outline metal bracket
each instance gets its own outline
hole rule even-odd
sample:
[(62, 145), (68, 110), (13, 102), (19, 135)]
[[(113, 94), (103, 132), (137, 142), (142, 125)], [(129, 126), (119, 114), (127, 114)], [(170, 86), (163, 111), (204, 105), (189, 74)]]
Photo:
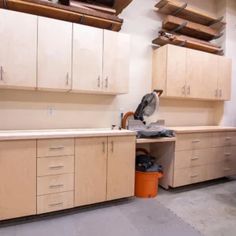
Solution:
[(223, 20), (224, 18), (224, 16), (222, 16), (220, 17), (215, 20), (211, 21), (208, 25), (209, 26), (213, 25)]
[(177, 45), (184, 47), (186, 45), (187, 41), (186, 39), (185, 41)]
[(109, 28), (109, 30), (112, 30), (114, 25), (112, 22), (111, 25)]
[(187, 7), (188, 3), (184, 3), (180, 8), (175, 11), (171, 13), (171, 15), (176, 16), (177, 15)]
[(78, 23), (83, 24), (84, 16), (83, 14), (80, 19), (80, 22)]
[(224, 32), (221, 33), (216, 36), (212, 38), (212, 40), (217, 39), (223, 36), (224, 34)]
[(3, 8), (8, 9), (7, 2), (7, 0), (3, 0)]
[(188, 21), (183, 22), (181, 25), (180, 25), (171, 31), (169, 32), (172, 33), (173, 33), (177, 32), (183, 28), (188, 24)]

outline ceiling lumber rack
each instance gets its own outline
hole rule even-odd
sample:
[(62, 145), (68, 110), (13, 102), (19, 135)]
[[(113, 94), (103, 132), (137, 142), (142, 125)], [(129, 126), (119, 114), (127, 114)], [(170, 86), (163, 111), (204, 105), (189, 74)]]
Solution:
[(114, 31), (120, 31), (123, 23), (123, 19), (121, 19), (115, 15), (107, 14), (108, 13), (99, 12), (95, 10), (77, 7), (61, 5), (62, 4), (57, 4), (40, 0), (2, 0), (0, 3), (0, 8), (2, 8), (17, 11), (47, 17), (67, 21), (91, 26)]

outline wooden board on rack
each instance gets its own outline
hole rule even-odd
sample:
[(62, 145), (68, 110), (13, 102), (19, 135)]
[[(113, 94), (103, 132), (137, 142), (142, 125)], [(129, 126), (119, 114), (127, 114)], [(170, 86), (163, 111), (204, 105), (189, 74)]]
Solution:
[[(218, 22), (218, 18), (217, 17), (195, 7), (190, 6), (190, 5), (183, 1), (177, 0), (161, 0), (154, 6), (159, 9), (156, 11), (169, 15), (174, 15), (190, 21), (194, 22), (208, 26), (212, 25), (213, 29), (222, 29), (222, 27), (224, 27), (226, 23), (221, 20)], [(217, 22), (218, 23), (212, 24), (215, 22)]]
[(222, 54), (222, 49), (218, 47), (213, 46), (201, 43), (197, 41), (192, 39), (186, 38), (186, 36), (180, 35), (173, 35), (171, 38), (163, 36), (160, 36), (152, 41), (155, 44), (162, 46), (168, 44), (170, 44), (182, 46), (189, 48), (203, 51), (216, 54)]
[(163, 20), (162, 28), (170, 31), (174, 30), (178, 28), (180, 29), (176, 32), (186, 35), (200, 39), (209, 41), (219, 36), (221, 32), (220, 30), (213, 29), (213, 28), (196, 23), (173, 16), (169, 15)]
[(114, 15), (104, 13), (89, 9), (74, 7), (61, 5), (43, 1), (39, 0), (5, 0), (5, 4), (1, 0), (0, 7), (12, 10), (43, 16), (71, 22), (84, 24), (87, 25), (105, 29), (109, 29), (115, 31), (120, 31), (123, 21), (123, 20)]
[(121, 13), (133, 0), (116, 0), (114, 6), (113, 6), (117, 13), (116, 13), (117, 15)]

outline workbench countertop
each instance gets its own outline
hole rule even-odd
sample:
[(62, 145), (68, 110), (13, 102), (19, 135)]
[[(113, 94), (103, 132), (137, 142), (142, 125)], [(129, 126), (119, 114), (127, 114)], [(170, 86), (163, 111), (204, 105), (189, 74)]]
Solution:
[(205, 132), (227, 132), (236, 131), (236, 127), (232, 127), (216, 126), (187, 126), (185, 127), (167, 127), (170, 129), (174, 131), (178, 134), (179, 133), (188, 133)]
[(0, 141), (3, 140), (12, 140), (33, 139), (38, 139), (59, 138), (66, 138), (85, 137), (91, 137), (112, 136), (136, 136), (136, 132), (131, 131), (127, 130), (118, 130), (114, 129), (114, 130), (107, 128), (97, 128), (93, 129), (56, 129), (34, 130), (0, 130)]

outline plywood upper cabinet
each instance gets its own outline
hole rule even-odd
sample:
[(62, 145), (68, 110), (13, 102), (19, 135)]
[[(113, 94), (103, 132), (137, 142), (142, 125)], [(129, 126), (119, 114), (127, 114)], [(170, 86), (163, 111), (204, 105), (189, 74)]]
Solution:
[(218, 57), (218, 84), (217, 89), (218, 87), (218, 94), (217, 92), (218, 99), (223, 100), (230, 100), (231, 94), (231, 81), (232, 61), (231, 59), (223, 57)]
[(72, 49), (72, 23), (65, 22), (57, 20), (41, 17), (39, 17), (38, 20), (38, 86), (37, 84), (38, 89), (47, 90), (67, 91), (71, 89), (72, 79), (71, 81)]
[(37, 44), (37, 16), (0, 9), (0, 76), (0, 88), (12, 88), (35, 89), (36, 87), (36, 66)]
[(107, 184), (107, 200), (109, 200), (127, 197), (134, 196), (135, 161), (135, 148), (136, 138), (132, 136), (128, 137), (108, 137), (108, 149)]
[(105, 92), (112, 93), (127, 93), (129, 88), (129, 72), (130, 50), (130, 39), (129, 35), (106, 30), (104, 30), (104, 41), (103, 64), (103, 87)]
[(36, 214), (36, 140), (28, 140), (26, 141), (1, 141), (0, 144), (0, 220), (14, 218), (23, 216)]
[(231, 60), (224, 57), (203, 52), (171, 45), (167, 45), (154, 51), (153, 56), (153, 89), (163, 89), (164, 91), (163, 95), (166, 97), (184, 98), (213, 100), (226, 100), (230, 99), (231, 64)]
[(72, 91), (93, 92), (101, 92), (103, 84), (102, 77), (102, 69), (103, 47), (103, 30), (95, 28), (77, 24), (73, 24), (73, 86)]
[(106, 188), (107, 154), (107, 137), (92, 137), (88, 138), (76, 138), (75, 151), (75, 206), (79, 206), (91, 204), (104, 201), (106, 200)]
[(186, 70), (187, 74), (187, 96), (188, 96), (192, 98), (197, 98), (201, 97), (203, 99), (214, 99), (216, 95), (217, 85), (217, 79), (218, 73), (217, 69), (218, 65), (218, 56), (208, 53), (202, 53), (196, 50), (188, 49), (187, 50)]

